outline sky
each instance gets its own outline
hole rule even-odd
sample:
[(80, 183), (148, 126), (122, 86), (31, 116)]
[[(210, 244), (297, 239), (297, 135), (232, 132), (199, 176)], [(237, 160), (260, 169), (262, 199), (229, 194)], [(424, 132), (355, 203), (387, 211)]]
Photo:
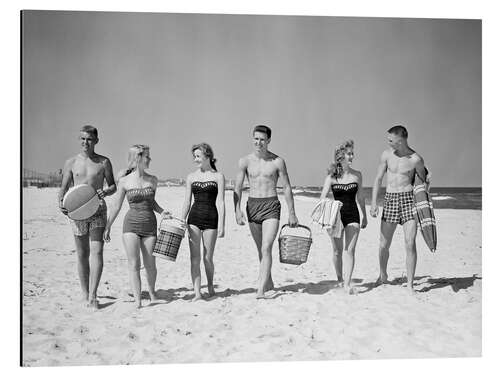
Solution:
[(481, 186), (481, 20), (467, 20), (285, 16), (261, 16), (141, 13), (24, 11), (22, 21), (22, 123), (23, 167), (43, 172), (54, 171), (62, 167), (66, 159), (79, 152), (78, 131), (82, 125), (91, 124), (98, 128), (100, 141), (95, 151), (111, 158), (115, 172), (126, 167), (127, 148), (132, 144), (143, 143), (151, 146), (151, 172), (161, 178), (184, 177), (194, 169), (190, 150), (192, 145), (203, 141), (213, 145), (218, 167), (228, 179), (235, 177), (239, 157), (252, 152), (251, 130), (255, 124), (267, 124), (274, 131), (269, 149), (286, 159), (292, 185), (322, 185), (335, 145), (347, 139), (355, 141), (354, 167), (362, 172), (365, 186), (372, 185), (380, 155), (387, 148), (386, 131), (393, 125), (402, 124), (409, 130), (409, 145), (422, 155), (433, 176), (433, 186)]

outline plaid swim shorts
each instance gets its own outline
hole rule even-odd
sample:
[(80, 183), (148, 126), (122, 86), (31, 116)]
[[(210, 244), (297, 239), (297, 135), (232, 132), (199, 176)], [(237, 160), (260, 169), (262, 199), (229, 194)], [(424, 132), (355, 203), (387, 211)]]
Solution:
[(415, 208), (413, 191), (407, 192), (390, 193), (386, 192), (384, 199), (383, 211), (382, 216), (382, 220), (390, 223), (401, 224), (401, 225), (410, 220), (414, 220), (416, 211)]
[(83, 236), (89, 234), (90, 231), (97, 228), (105, 228), (107, 220), (107, 209), (105, 201), (101, 199), (99, 207), (97, 211), (94, 215), (87, 219), (81, 220), (75, 220), (69, 219), (73, 232), (75, 236)]

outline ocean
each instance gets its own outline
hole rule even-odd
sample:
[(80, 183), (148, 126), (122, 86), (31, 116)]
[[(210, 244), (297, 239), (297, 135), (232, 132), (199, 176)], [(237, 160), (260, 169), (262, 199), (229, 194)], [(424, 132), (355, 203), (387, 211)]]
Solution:
[[(439, 209), (443, 208), (456, 209), (465, 209), (482, 210), (482, 187), (431, 187), (430, 192), (433, 202), (434, 208)], [(294, 195), (314, 197), (319, 197), (321, 193), (322, 187), (310, 186), (306, 187), (294, 187), (293, 189)], [(371, 202), (372, 187), (365, 187), (363, 190), (366, 204), (369, 205)], [(383, 205), (383, 199), (385, 192), (385, 188), (381, 188), (378, 197), (377, 201), (379, 205)]]

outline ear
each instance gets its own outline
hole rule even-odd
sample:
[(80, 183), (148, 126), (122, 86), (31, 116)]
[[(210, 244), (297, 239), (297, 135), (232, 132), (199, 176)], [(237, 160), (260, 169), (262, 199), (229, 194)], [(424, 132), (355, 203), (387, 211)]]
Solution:
[(99, 138), (96, 138), (96, 143), (95, 141), (96, 145), (99, 141)]

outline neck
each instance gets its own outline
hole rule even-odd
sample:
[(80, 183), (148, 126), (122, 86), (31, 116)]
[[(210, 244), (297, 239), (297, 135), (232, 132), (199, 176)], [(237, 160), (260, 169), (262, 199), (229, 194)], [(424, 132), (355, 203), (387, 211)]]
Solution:
[(200, 171), (202, 172), (206, 172), (211, 170), (212, 169), (210, 165), (202, 165), (204, 166), (200, 166)]
[(145, 172), (144, 168), (137, 167), (135, 170), (135, 171), (140, 177), (144, 176)]
[(260, 151), (256, 150), (254, 151), (254, 155), (260, 158), (266, 157), (268, 153), (268, 150), (264, 150)]
[(94, 150), (90, 150), (86, 151), (82, 151), (81, 150), (80, 155), (84, 157), (88, 157), (90, 158), (94, 156), (95, 154)]

